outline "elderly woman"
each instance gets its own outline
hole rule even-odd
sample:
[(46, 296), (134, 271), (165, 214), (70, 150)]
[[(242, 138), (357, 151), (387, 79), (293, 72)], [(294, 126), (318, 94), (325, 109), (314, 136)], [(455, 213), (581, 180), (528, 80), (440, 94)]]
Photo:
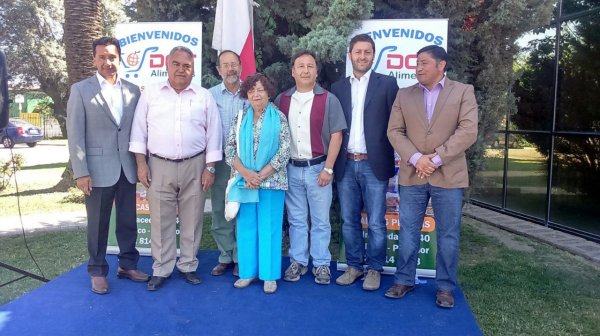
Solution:
[(228, 200), (239, 202), (240, 206), (237, 216), (237, 232), (239, 279), (233, 285), (237, 288), (244, 288), (257, 278), (264, 280), (264, 293), (274, 293), (277, 288), (276, 280), (281, 277), (282, 226), (285, 191), (288, 187), (286, 168), (290, 155), (289, 150), (290, 132), (286, 117), (269, 101), (275, 94), (275, 88), (270, 79), (263, 74), (257, 73), (245, 79), (240, 88), (240, 97), (248, 99), (250, 106), (234, 118), (225, 149), (226, 162), (233, 168), (231, 173), (237, 178), (228, 193)]

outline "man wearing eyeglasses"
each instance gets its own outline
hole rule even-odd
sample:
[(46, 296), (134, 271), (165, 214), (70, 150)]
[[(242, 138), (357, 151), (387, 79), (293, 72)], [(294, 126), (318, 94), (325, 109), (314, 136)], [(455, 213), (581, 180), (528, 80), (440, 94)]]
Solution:
[[(236, 235), (235, 230), (235, 219), (227, 221), (224, 215), (226, 186), (231, 173), (230, 167), (223, 160), (215, 163), (215, 181), (211, 191), (212, 213), (212, 222), (211, 231), (220, 253), (217, 265), (211, 270), (211, 275), (219, 276), (225, 273), (228, 269), (233, 268), (233, 275), (238, 276)], [(220, 114), (224, 144), (230, 130), (231, 122), (237, 113), (245, 108), (248, 104), (247, 99), (240, 98), (240, 74), (242, 69), (241, 60), (238, 54), (230, 50), (223, 50), (218, 57), (217, 70), (222, 79), (221, 83), (209, 89), (215, 100)]]
[(317, 84), (318, 65), (315, 53), (308, 51), (301, 51), (291, 58), (291, 73), (296, 85), (278, 96), (275, 102), (288, 119), (290, 128), (291, 142), (290, 146), (291, 158), (287, 168), (288, 178), (288, 188), (285, 198), (289, 227), (290, 246), (289, 253), (291, 263), (284, 275), (285, 281), (298, 281), (308, 270), (309, 255), (312, 259), (314, 281), (318, 284), (326, 285), (330, 283), (331, 274), (329, 267), (331, 259), (329, 248), (331, 229), (329, 214), (332, 198), (333, 167), (342, 143), (342, 131), (347, 128), (341, 104), (335, 96)]
[[(151, 249), (153, 260), (153, 274), (146, 289), (154, 291), (160, 288), (176, 267), (186, 282), (196, 285), (202, 281), (196, 272), (198, 266), (197, 251), (201, 240), (205, 197), (207, 192), (214, 182), (215, 162), (222, 160), (222, 133), (220, 117), (217, 106), (212, 96), (207, 90), (192, 82), (194, 71), (194, 55), (190, 49), (181, 46), (173, 48), (169, 55), (167, 66), (168, 80), (148, 86), (142, 93), (135, 112), (129, 149), (136, 157), (138, 179), (148, 190), (147, 194), (150, 207), (151, 229)], [(180, 227), (180, 258), (176, 261), (176, 220), (178, 216)]]

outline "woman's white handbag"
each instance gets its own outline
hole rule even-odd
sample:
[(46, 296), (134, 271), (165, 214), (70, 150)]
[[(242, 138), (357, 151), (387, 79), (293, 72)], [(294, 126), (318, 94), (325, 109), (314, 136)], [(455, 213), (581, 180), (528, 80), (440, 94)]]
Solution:
[(229, 191), (235, 179), (235, 177), (231, 177), (228, 181), (226, 189), (225, 198), (225, 207), (224, 214), (226, 221), (230, 221), (236, 217), (238, 213), (240, 207), (240, 203), (238, 202), (233, 201), (229, 201), (228, 198)]

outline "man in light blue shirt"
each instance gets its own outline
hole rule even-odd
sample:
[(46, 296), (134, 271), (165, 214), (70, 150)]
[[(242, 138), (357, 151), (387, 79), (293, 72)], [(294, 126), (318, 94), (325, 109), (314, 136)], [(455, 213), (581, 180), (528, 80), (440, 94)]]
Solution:
[[(224, 274), (229, 268), (233, 267), (233, 275), (238, 276), (236, 235), (235, 234), (235, 219), (229, 222), (224, 218), (225, 196), (226, 185), (231, 173), (230, 167), (223, 161), (217, 161), (215, 181), (211, 192), (212, 210), (212, 224), (211, 231), (220, 252), (218, 263), (211, 272), (214, 277)], [(231, 126), (231, 122), (237, 113), (245, 108), (248, 104), (247, 100), (240, 98), (239, 91), (240, 86), (241, 60), (238, 54), (229, 50), (224, 50), (219, 54), (217, 68), (223, 82), (209, 89), (217, 104), (222, 124), (223, 143), (225, 143)]]

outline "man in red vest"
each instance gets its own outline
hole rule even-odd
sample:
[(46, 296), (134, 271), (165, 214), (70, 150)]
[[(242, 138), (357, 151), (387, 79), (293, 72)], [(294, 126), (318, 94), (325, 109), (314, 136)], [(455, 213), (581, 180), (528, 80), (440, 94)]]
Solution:
[[(333, 167), (342, 144), (342, 132), (347, 128), (341, 105), (337, 98), (316, 83), (318, 68), (316, 55), (310, 51), (301, 51), (291, 58), (291, 73), (296, 85), (278, 96), (274, 102), (287, 117), (291, 132), (291, 142), (290, 146), (291, 156), (287, 169), (289, 183), (285, 198), (289, 227), (290, 246), (289, 253), (291, 263), (284, 275), (285, 281), (296, 281), (308, 271), (309, 255), (313, 260), (313, 273), (317, 284), (329, 284), (331, 276), (329, 267), (331, 259), (329, 248), (331, 229), (329, 214), (332, 198)], [(309, 213), (310, 215), (310, 236), (309, 233)]]

